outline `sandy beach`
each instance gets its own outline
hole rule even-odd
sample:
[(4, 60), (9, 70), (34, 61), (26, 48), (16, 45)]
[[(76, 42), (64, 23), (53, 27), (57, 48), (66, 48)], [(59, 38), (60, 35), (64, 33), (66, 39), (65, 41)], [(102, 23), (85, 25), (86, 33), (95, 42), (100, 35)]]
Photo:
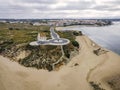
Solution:
[(11, 61), (7, 58), (0, 56), (0, 90), (94, 90), (92, 86), (88, 83), (91, 82), (100, 83), (100, 87), (104, 88), (106, 90), (113, 90), (107, 82), (111, 77), (116, 75), (120, 75), (120, 56), (108, 50), (106, 51), (109, 51), (105, 53), (98, 56), (97, 55), (93, 53), (93, 50), (100, 48), (100, 47), (93, 42), (86, 36), (80, 36), (76, 37), (76, 39), (79, 43), (80, 45), (79, 54), (73, 58), (72, 59), (66, 66), (62, 66), (59, 71), (53, 71), (49, 72), (46, 70), (39, 70), (31, 68), (27, 68), (22, 66), (16, 62), (13, 62)]

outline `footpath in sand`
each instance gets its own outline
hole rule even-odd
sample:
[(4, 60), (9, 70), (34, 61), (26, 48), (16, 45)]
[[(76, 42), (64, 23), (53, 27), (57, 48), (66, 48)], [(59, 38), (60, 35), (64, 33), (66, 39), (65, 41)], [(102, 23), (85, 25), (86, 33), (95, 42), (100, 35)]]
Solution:
[(96, 83), (101, 83), (101, 85), (100, 86), (106, 90), (111, 90), (110, 86), (104, 81), (104, 78), (109, 77), (113, 75), (118, 74), (120, 73), (120, 66), (119, 68), (120, 62), (120, 56), (110, 51), (105, 53), (98, 56), (93, 53), (93, 49), (94, 50), (99, 48), (99, 46), (93, 43), (88, 37), (84, 36), (79, 36), (75, 39), (80, 43), (80, 47), (79, 54), (73, 58), (72, 59), (66, 66), (62, 66), (60, 70), (56, 71), (49, 72), (46, 70), (39, 70), (31, 68), (27, 68), (22, 66), (15, 62), (13, 62), (8, 59), (1, 56), (0, 57), (0, 90), (93, 90), (93, 87), (88, 83), (91, 81), (95, 82)]

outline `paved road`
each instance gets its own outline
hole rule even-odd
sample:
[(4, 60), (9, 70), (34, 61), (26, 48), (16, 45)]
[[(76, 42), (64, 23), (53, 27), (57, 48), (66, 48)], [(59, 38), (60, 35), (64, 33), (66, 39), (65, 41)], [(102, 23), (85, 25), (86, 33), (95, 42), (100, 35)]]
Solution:
[(58, 34), (54, 31), (54, 27), (51, 27), (50, 30), (50, 32), (52, 39), (59, 39), (60, 38)]
[(60, 36), (54, 31), (54, 27), (51, 27), (50, 30), (50, 32), (52, 39), (47, 40), (43, 41), (38, 41), (40, 40), (32, 42), (29, 44), (33, 46), (36, 45), (65, 45), (69, 43), (70, 41), (69, 40), (64, 38), (60, 38)]

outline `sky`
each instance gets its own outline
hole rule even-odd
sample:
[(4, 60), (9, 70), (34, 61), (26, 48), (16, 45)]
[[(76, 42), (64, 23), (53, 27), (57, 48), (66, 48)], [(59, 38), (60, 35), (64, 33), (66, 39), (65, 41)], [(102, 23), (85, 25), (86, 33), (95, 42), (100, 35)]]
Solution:
[(44, 19), (49, 18), (47, 19), (54, 18), (63, 18), (61, 19), (68, 18), (102, 18), (120, 18), (120, 0), (0, 0), (0, 18), (4, 18), (21, 19)]

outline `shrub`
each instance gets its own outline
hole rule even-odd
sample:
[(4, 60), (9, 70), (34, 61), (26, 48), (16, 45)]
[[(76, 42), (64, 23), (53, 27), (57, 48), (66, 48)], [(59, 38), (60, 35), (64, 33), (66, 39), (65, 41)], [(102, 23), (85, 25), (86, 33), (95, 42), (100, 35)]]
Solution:
[(11, 28), (10, 26), (9, 30), (13, 30), (12, 26)]
[(78, 36), (79, 36), (79, 33), (75, 31), (74, 30), (73, 35)]
[(72, 41), (73, 46), (80, 48), (79, 47), (79, 43), (76, 41)]
[(82, 35), (82, 32), (80, 31), (73, 31), (73, 35), (78, 36)]

